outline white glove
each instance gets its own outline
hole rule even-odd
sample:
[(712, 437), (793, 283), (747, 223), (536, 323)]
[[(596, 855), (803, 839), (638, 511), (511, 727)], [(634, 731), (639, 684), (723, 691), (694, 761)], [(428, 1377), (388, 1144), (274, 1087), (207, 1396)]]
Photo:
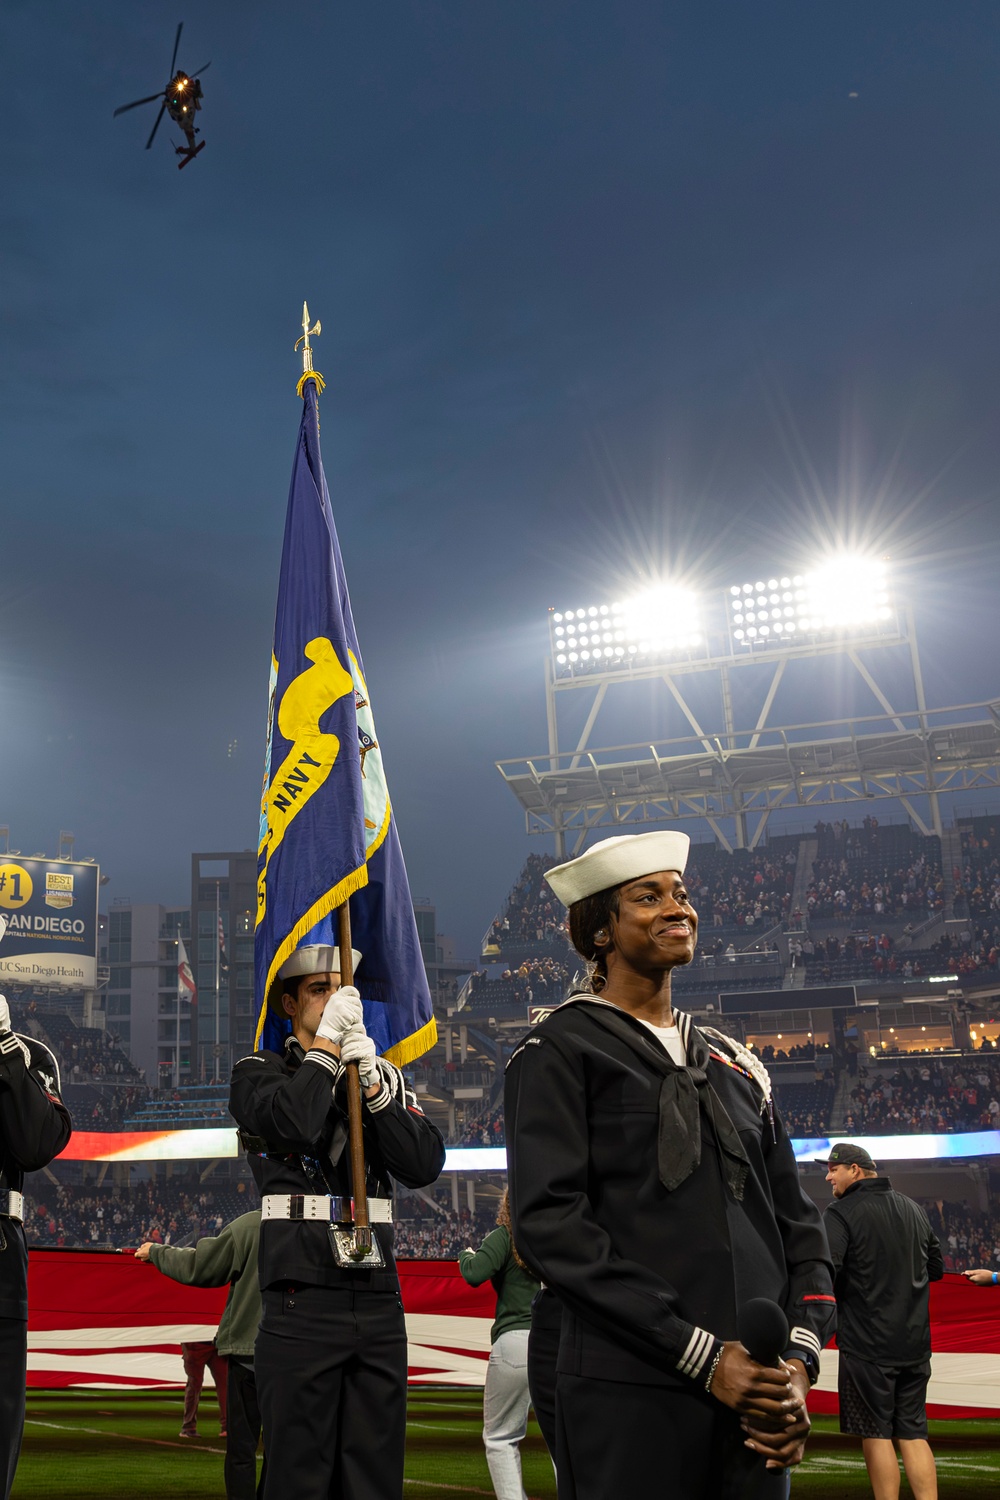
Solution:
[(358, 990), (353, 986), (343, 986), (327, 1000), (316, 1035), (338, 1045), (342, 1042), (345, 1034), (355, 1026), (363, 1025), (363, 1008)]
[(9, 1006), (6, 997), (0, 994), (0, 1033), (12, 1030)]
[(358, 1063), (360, 1083), (366, 1090), (381, 1081), (377, 1063), (375, 1046), (361, 1025), (346, 1033), (342, 1042), (340, 1056), (342, 1063)]

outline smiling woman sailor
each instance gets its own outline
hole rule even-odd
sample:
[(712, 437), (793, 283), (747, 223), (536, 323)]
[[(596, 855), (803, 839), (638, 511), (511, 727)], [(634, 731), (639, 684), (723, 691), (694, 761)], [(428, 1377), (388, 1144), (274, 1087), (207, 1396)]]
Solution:
[[(800, 1461), (809, 1424), (804, 1401), (835, 1316), (829, 1251), (820, 1216), (801, 1190), (792, 1148), (772, 1104), (766, 1070), (743, 1046), (671, 1008), (671, 970), (694, 956), (698, 921), (682, 882), (689, 842), (685, 834), (665, 832), (608, 839), (545, 877), (567, 907), (573, 945), (592, 967), (591, 989), (572, 997), (526, 1037), (507, 1065), (506, 1106), (510, 1196), (514, 1235), (522, 1254), (564, 1304), (556, 1390), (559, 1500), (607, 1500), (608, 1495), (665, 1492), (674, 1500), (769, 1500), (787, 1493), (787, 1466)], [(763, 1296), (781, 1305), (792, 1329), (782, 1362), (770, 1369), (752, 1359), (737, 1339), (737, 1314), (749, 1300)]]

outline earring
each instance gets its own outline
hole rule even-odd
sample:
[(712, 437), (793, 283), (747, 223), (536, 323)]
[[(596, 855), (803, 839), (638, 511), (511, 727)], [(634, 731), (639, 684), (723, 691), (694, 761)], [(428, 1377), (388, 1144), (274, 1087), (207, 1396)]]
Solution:
[(608, 932), (603, 928), (594, 933), (594, 941), (602, 943), (607, 942), (608, 938)]

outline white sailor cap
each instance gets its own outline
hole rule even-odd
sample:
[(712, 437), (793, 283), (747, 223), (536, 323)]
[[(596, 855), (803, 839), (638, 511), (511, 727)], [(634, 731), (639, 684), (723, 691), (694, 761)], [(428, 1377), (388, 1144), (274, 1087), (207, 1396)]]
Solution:
[[(309, 944), (297, 948), (281, 966), (271, 985), (267, 999), (268, 1007), (282, 1019), (288, 1019), (281, 1004), (285, 980), (316, 973), (341, 973), (340, 951), (338, 946)], [(352, 970), (356, 971), (362, 959), (362, 953), (352, 948)]]
[(683, 874), (691, 841), (687, 834), (672, 830), (614, 837), (600, 841), (579, 857), (550, 869), (544, 877), (566, 908), (586, 897), (660, 871), (671, 870)]

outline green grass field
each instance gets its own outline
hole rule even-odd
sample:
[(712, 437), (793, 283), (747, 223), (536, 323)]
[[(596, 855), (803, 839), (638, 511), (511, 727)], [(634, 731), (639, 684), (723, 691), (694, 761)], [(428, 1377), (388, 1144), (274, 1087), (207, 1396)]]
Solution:
[[(74, 1500), (133, 1500), (137, 1496), (183, 1497), (187, 1500), (216, 1500), (224, 1494), (217, 1408), (211, 1392), (202, 1400), (198, 1440), (179, 1440), (181, 1393), (126, 1394), (100, 1393), (29, 1392), (25, 1440), (13, 1497), (70, 1497)], [(492, 1496), (481, 1441), (481, 1392), (451, 1388), (415, 1390), (410, 1397), (405, 1491), (414, 1498)], [(978, 1421), (963, 1423), (932, 1423), (931, 1441), (938, 1459), (941, 1500), (983, 1500), (1000, 1495), (1000, 1421)], [(817, 1418), (807, 1459), (793, 1480), (793, 1495), (828, 1500), (870, 1494), (856, 1440), (839, 1436), (835, 1419)], [(522, 1450), (526, 1492), (534, 1500), (554, 1500), (556, 1485), (539, 1433), (533, 1424)]]

